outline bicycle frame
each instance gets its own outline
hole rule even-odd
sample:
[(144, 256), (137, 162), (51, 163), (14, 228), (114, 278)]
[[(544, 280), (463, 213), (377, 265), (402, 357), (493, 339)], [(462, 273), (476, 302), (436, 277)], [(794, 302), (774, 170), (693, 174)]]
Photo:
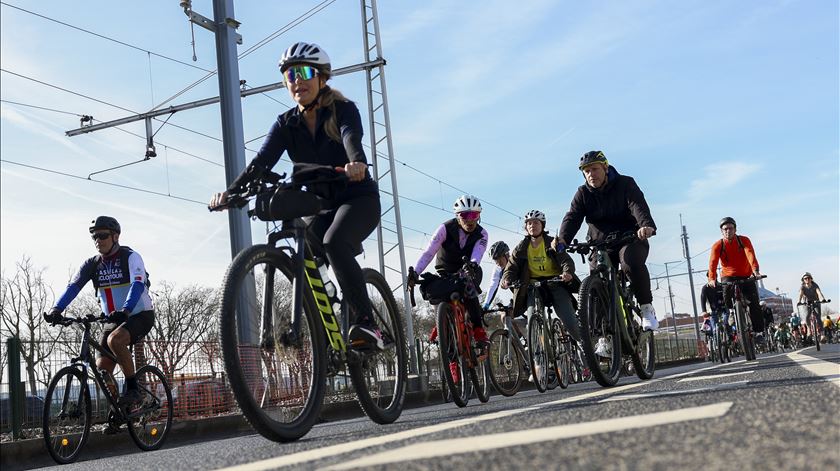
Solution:
[(610, 310), (607, 312), (616, 312), (616, 306), (620, 311), (620, 315), (617, 316), (619, 320), (619, 329), (622, 340), (623, 347), (634, 352), (638, 337), (635, 329), (628, 329), (632, 321), (630, 316), (635, 308), (630, 300), (630, 295), (629, 288), (626, 284), (625, 274), (620, 270), (616, 270), (608, 251), (605, 247), (601, 246), (596, 250), (596, 267), (594, 271), (610, 288)]
[[(315, 301), (329, 343), (333, 350), (342, 354), (347, 353), (346, 340), (349, 311), (339, 298), (337, 292), (331, 296), (327, 293), (325, 284), (327, 280), (323, 280), (317, 266), (313, 252), (306, 239), (306, 225), (302, 219), (296, 219), (289, 221), (283, 221), (281, 229), (268, 235), (268, 245), (276, 250), (287, 251), (293, 262), (293, 310), (290, 330), (282, 335), (280, 341), (286, 345), (299, 342), (299, 335), (304, 296), (304, 284), (300, 281), (305, 279)], [(261, 345), (273, 345), (273, 320), (271, 303), (265, 303), (262, 314)], [(268, 292), (274, 285), (274, 272), (267, 270), (264, 296), (274, 295)], [(295, 247), (276, 247), (280, 240), (292, 238), (295, 242)], [(338, 322), (334, 307), (341, 304), (342, 322)], [(286, 228), (287, 224), (292, 225), (291, 229)]]
[(467, 367), (472, 368), (478, 365), (475, 356), (471, 347), (472, 343), (472, 324), (469, 318), (466, 314), (466, 306), (459, 300), (453, 300), (448, 302), (451, 308), (454, 317), (456, 328), (456, 343), (459, 356), (465, 356), (467, 363)]

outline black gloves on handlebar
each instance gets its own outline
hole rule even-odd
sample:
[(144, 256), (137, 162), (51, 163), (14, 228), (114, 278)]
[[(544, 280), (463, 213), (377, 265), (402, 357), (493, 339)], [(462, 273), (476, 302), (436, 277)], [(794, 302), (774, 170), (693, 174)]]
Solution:
[(61, 322), (65, 319), (62, 314), (61, 310), (57, 308), (52, 308), (49, 313), (43, 313), (43, 317), (46, 322), (50, 324), (57, 324)]
[(419, 281), (419, 275), (414, 269), (414, 267), (409, 267), (408, 273), (406, 281), (406, 286), (408, 290), (412, 290)]

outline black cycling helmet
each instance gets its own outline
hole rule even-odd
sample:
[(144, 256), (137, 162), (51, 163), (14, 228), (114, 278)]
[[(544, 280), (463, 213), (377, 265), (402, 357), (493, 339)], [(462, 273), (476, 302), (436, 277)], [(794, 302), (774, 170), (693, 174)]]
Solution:
[(597, 163), (602, 163), (608, 165), (609, 163), (602, 151), (589, 151), (581, 157), (579, 166), (579, 170), (583, 170), (587, 166)]
[(719, 228), (726, 224), (730, 224), (731, 223), (734, 227), (738, 228), (735, 220), (731, 217), (726, 217), (722, 218), (719, 224)]
[(503, 241), (498, 241), (491, 245), (490, 250), (490, 255), (492, 259), (495, 259), (508, 254), (509, 252), (509, 246)]
[(90, 233), (92, 233), (98, 229), (106, 229), (112, 231), (116, 233), (121, 233), (121, 229), (120, 225), (116, 219), (112, 217), (108, 216), (98, 216), (95, 220), (91, 221), (91, 225), (89, 228)]

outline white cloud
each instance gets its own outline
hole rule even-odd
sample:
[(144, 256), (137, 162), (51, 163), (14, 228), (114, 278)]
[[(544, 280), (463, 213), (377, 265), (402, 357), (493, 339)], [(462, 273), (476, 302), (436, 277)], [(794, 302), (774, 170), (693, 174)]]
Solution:
[(689, 186), (688, 195), (689, 200), (694, 201), (698, 201), (706, 197), (711, 193), (719, 193), (724, 190), (731, 188), (743, 181), (756, 172), (762, 167), (759, 164), (735, 161), (711, 164), (705, 167), (703, 176), (692, 181)]

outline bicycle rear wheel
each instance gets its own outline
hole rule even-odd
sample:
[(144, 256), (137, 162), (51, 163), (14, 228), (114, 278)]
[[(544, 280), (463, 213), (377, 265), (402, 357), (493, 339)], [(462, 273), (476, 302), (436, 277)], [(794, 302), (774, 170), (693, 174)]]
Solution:
[(469, 401), (470, 389), (465, 358), (458, 345), (457, 329), (455, 316), (449, 303), (440, 303), (437, 309), (438, 319), (437, 317), (438, 337), (440, 348), (441, 371), (444, 381), (451, 394), (453, 402), (460, 407), (465, 407)]
[(523, 373), (523, 359), (512, 342), (520, 340), (511, 338), (512, 334), (504, 329), (498, 329), (491, 334), (488, 361), (490, 372), (489, 376), (494, 388), (504, 396), (513, 396), (520, 389)]
[(91, 401), (86, 377), (80, 369), (74, 366), (68, 366), (61, 369), (52, 379), (48, 387), (44, 403), (43, 422), (43, 437), (48, 451), (52, 458), (59, 464), (66, 464), (76, 461), (89, 435), (91, 423)]
[[(610, 298), (608, 290), (602, 279), (596, 276), (588, 276), (582, 283), (579, 298), (580, 302), (579, 319), (581, 326), (581, 345), (593, 376), (599, 384), (605, 387), (615, 386), (620, 376), (622, 366), (621, 343), (616, 314), (610, 311), (609, 302)], [(596, 355), (596, 344), (601, 337), (605, 339), (607, 348), (603, 356)]]
[(551, 322), (555, 349), (555, 353), (556, 373), (558, 381), (558, 385), (563, 389), (567, 388), (571, 381), (572, 372), (571, 349), (571, 341), (569, 335), (566, 333), (560, 320), (555, 318)]
[[(309, 287), (304, 286), (299, 337), (286, 345), (281, 340), (290, 329), (292, 316), (293, 271), (292, 260), (285, 254), (263, 244), (247, 248), (236, 256), (227, 271), (223, 284), (220, 323), (220, 336), (225, 368), (234, 396), (243, 414), (256, 431), (266, 438), (280, 442), (293, 441), (305, 435), (316, 422), (325, 393), (326, 351), (324, 328), (316, 311)], [(296, 282), (307, 283), (305, 279)], [(256, 294), (252, 291), (256, 284)]]
[(528, 321), (528, 346), (529, 360), (533, 377), (533, 381), (537, 389), (540, 393), (544, 393), (548, 386), (549, 351), (548, 336), (544, 320), (541, 313), (533, 312)]
[(161, 447), (171, 428), (173, 417), (173, 401), (170, 387), (163, 373), (157, 368), (151, 365), (145, 365), (136, 372), (137, 383), (143, 397), (140, 414), (129, 419), (128, 424), (129, 435), (135, 443), (141, 450), (148, 451), (155, 450)]
[(383, 276), (373, 269), (365, 268), (363, 273), (374, 316), (385, 344), (385, 350), (372, 354), (364, 354), (351, 351), (348, 367), (360, 406), (367, 416), (376, 423), (385, 424), (394, 422), (401, 414), (404, 402), (407, 380), (407, 368), (408, 364), (407, 345), (399, 310), (391, 290)]
[(636, 350), (631, 356), (632, 363), (637, 377), (642, 380), (648, 380), (652, 378), (654, 374), (656, 365), (655, 358), (655, 345), (653, 331), (644, 330), (638, 335), (636, 346)]

